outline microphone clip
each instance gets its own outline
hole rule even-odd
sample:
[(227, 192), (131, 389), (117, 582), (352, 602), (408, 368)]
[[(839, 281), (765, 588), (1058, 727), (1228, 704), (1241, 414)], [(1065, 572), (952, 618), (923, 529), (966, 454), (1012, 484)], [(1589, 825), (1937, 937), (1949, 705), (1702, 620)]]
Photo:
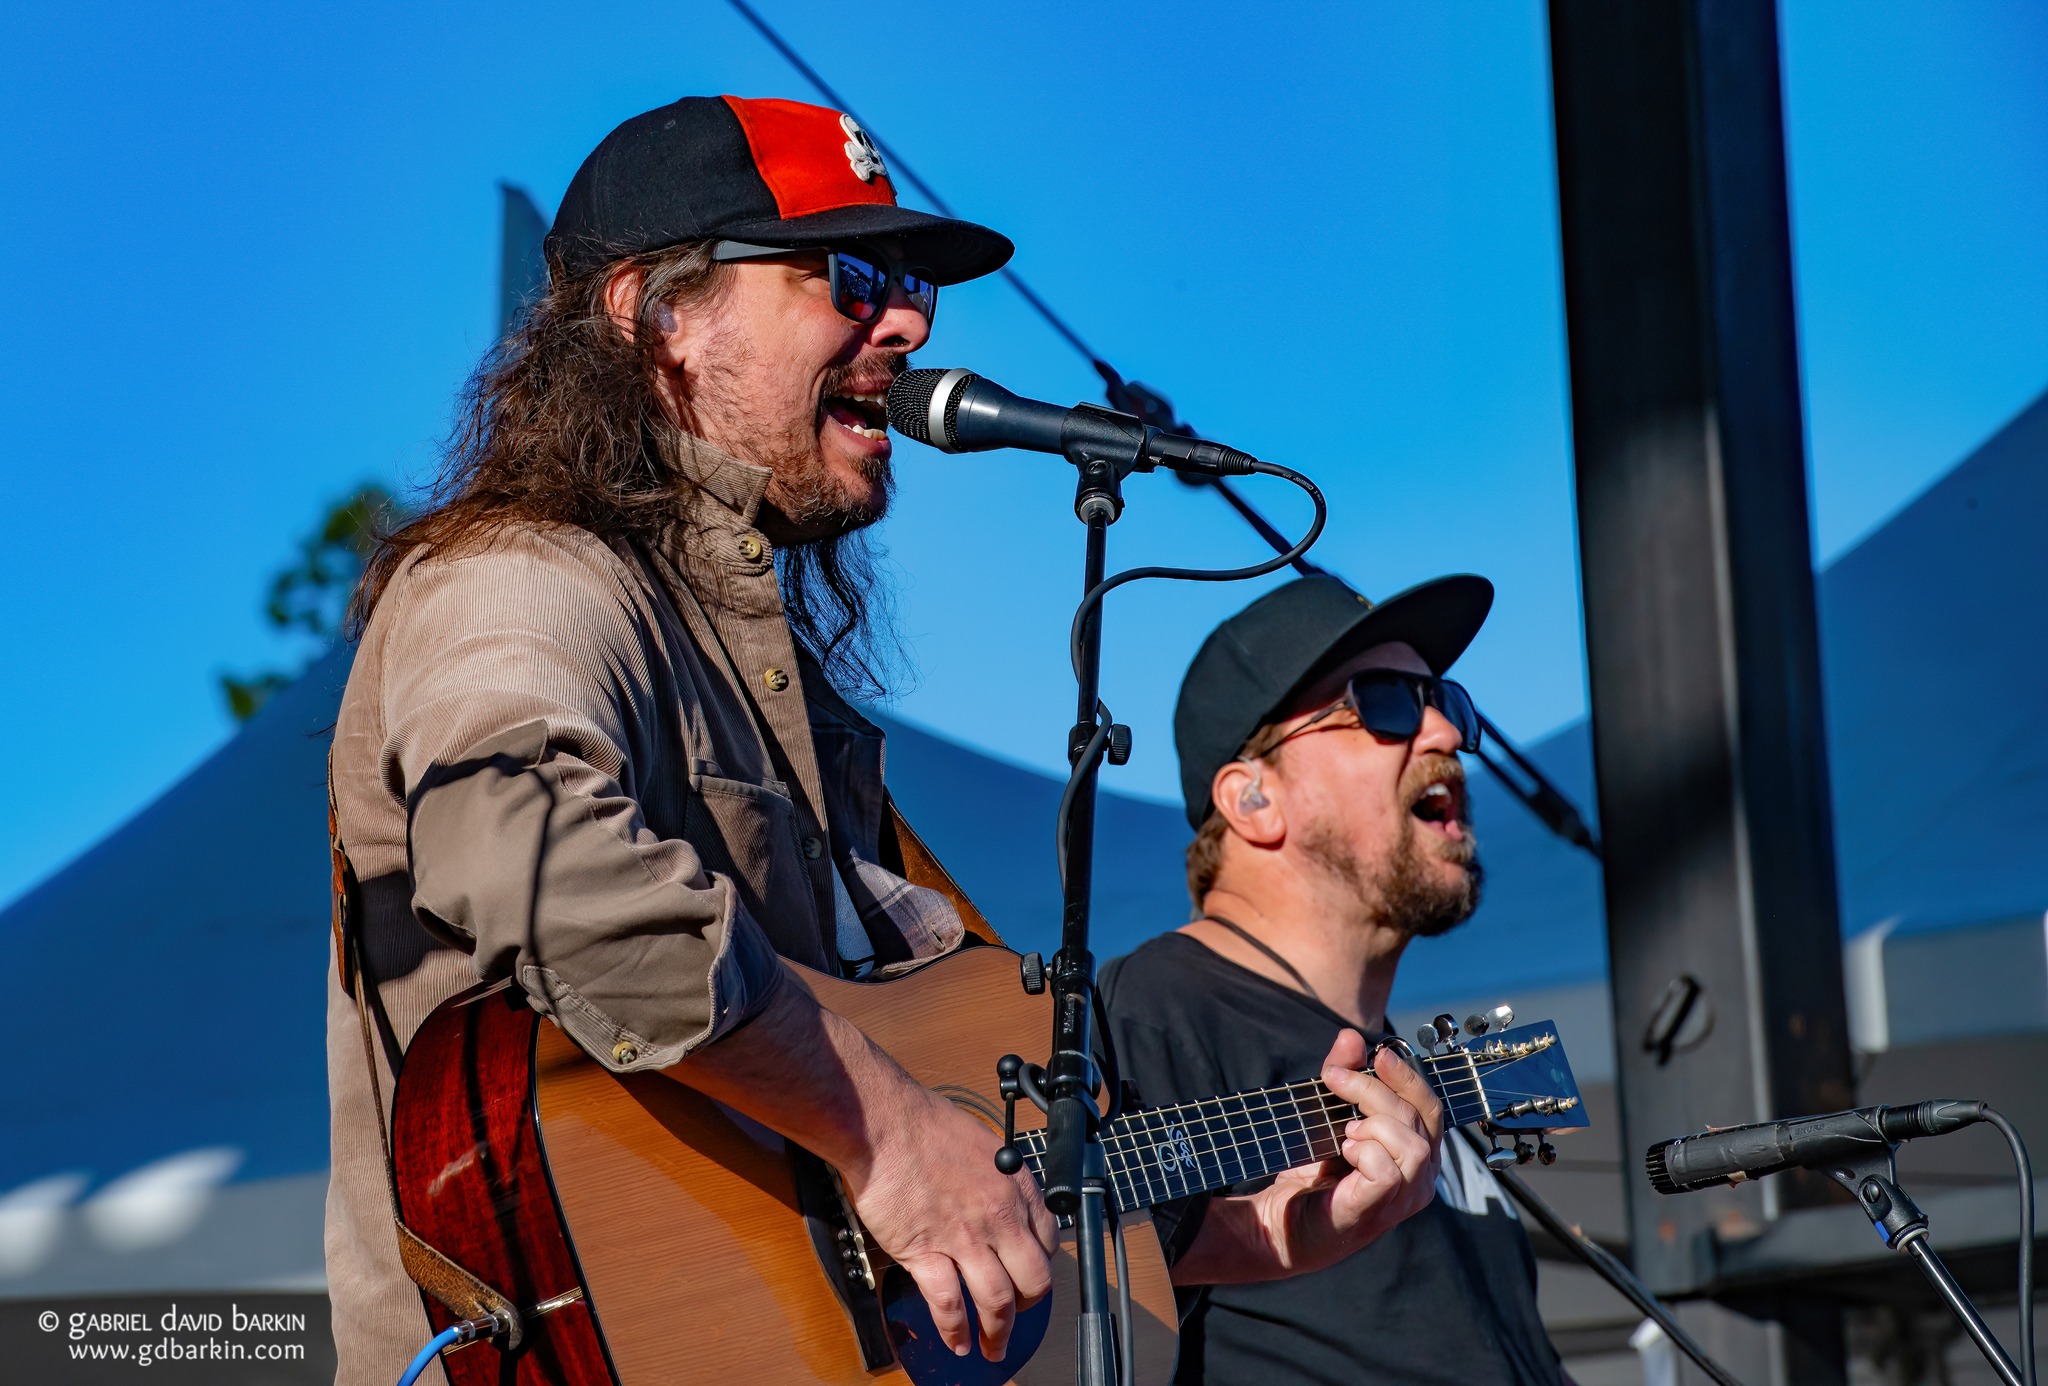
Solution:
[(1891, 1143), (1825, 1167), (1824, 1173), (1851, 1193), (1890, 1249), (1902, 1251), (1929, 1230), (1925, 1214), (1897, 1181), (1896, 1160), (1897, 1143)]
[(1077, 469), (1075, 512), (1084, 525), (1116, 523), (1124, 507), (1120, 483), (1134, 471), (1152, 470), (1145, 456), (1150, 431), (1129, 417), (1085, 403), (1074, 407), (1061, 431), (1061, 452)]

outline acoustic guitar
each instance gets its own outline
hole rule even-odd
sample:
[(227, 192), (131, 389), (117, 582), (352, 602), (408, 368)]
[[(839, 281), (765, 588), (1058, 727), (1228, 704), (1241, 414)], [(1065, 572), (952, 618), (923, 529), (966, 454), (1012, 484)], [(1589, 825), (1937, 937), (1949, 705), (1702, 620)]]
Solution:
[[(617, 1075), (597, 1064), (505, 982), (454, 997), (431, 1016), (409, 1046), (394, 1097), (393, 1124), (401, 1217), (415, 1232), (522, 1308), (519, 1346), (481, 1340), (445, 1351), (442, 1361), (453, 1386), (650, 1386), (700, 1382), (914, 1383), (918, 1386), (1072, 1382), (1076, 1272), (1070, 1231), (1054, 1266), (1054, 1293), (1018, 1317), (1005, 1362), (956, 1356), (939, 1341), (911, 1278), (866, 1237), (832, 1169), (774, 1133), (661, 1073)], [(1137, 1380), (1169, 1380), (1177, 1347), (1175, 1302), (1149, 1207), (1333, 1157), (1353, 1108), (1317, 1080), (1123, 1115), (1104, 1133), (1110, 1180), (1125, 1243)], [(1051, 1032), (1051, 998), (1022, 990), (1015, 953), (977, 946), (884, 982), (848, 982), (788, 964), (797, 981), (823, 1005), (853, 1021), (919, 1080), (1002, 1130), (997, 1060), (1042, 1046)], [(1530, 1155), (1525, 1135), (1585, 1123), (1584, 1109), (1553, 1025), (1513, 1027), (1505, 1008), (1458, 1028), (1447, 1015), (1425, 1030), (1417, 1061), (1457, 1124), (1475, 1125), (1496, 1139), (1498, 1161)], [(1042, 1172), (1043, 1116), (1019, 1102), (1017, 1140), (1034, 1175)], [(437, 1332), (455, 1320), (439, 1302), (425, 1299)]]

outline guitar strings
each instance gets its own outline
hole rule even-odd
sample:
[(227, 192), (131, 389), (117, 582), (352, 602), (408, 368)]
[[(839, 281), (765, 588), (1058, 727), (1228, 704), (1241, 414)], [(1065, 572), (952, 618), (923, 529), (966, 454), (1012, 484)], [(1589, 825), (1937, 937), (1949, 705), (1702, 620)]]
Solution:
[[(1317, 1078), (1130, 1114), (1103, 1134), (1111, 1185), (1123, 1212), (1171, 1199), (1265, 1176), (1292, 1166), (1334, 1158), (1341, 1152), (1343, 1128), (1359, 1113)], [(1522, 1098), (1549, 1094), (1483, 1081), (1479, 1069), (1503, 1070), (1519, 1059), (1489, 1060), (1466, 1051), (1424, 1057), (1421, 1063), (1457, 1125), (1487, 1117), (1485, 1097)], [(1027, 1164), (1042, 1180), (1045, 1134), (1042, 1128), (1018, 1136)], [(1226, 1160), (1238, 1169), (1232, 1179)]]
[[(1197, 1192), (1179, 1166), (1191, 1162), (1207, 1188), (1261, 1176), (1314, 1159), (1331, 1159), (1341, 1148), (1339, 1112), (1332, 1112), (1329, 1103), (1335, 1100), (1341, 1112), (1355, 1115), (1355, 1110), (1314, 1079), (1273, 1088), (1209, 1099), (1144, 1113), (1146, 1134), (1157, 1135), (1176, 1126), (1202, 1136), (1216, 1171), (1213, 1175), (1203, 1168), (1199, 1152), (1193, 1162), (1180, 1155), (1172, 1166), (1143, 1158), (1148, 1153), (1158, 1155), (1159, 1141), (1133, 1151), (1124, 1139), (1117, 1142), (1120, 1153), (1137, 1155), (1139, 1174), (1146, 1178), (1149, 1192), (1155, 1165), (1169, 1194), (1177, 1177), (1184, 1193)], [(1223, 1161), (1226, 1138), (1240, 1176), (1232, 1180)], [(1314, 1101), (1316, 1115), (1311, 1117), (1303, 1111), (1304, 1090)], [(1248, 1158), (1240, 1135), (1250, 1136), (1252, 1156)], [(1263, 1106), (1264, 1112), (1252, 1111), (1253, 1099)], [(1290, 1110), (1283, 1112), (1277, 1101), (1284, 1098)]]

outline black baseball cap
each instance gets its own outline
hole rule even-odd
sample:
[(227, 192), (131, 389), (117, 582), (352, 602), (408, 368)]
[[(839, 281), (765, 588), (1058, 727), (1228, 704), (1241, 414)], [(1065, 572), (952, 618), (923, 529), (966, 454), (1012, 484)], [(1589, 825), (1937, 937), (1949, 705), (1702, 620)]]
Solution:
[(1446, 576), (1414, 586), (1376, 605), (1334, 577), (1319, 575), (1297, 579), (1267, 594), (1219, 625), (1198, 650), (1179, 691), (1173, 726), (1189, 825), (1198, 828), (1211, 812), (1211, 787), (1216, 771), (1235, 758), (1255, 732), (1317, 678), (1361, 650), (1392, 641), (1410, 644), (1434, 674), (1445, 674), (1477, 635), (1493, 603), (1493, 585), (1475, 574)]
[(692, 240), (721, 239), (795, 248), (887, 237), (899, 240), (910, 263), (943, 286), (991, 273), (1009, 260), (1015, 248), (1006, 237), (981, 225), (900, 207), (892, 181), (872, 140), (850, 115), (787, 100), (690, 96), (622, 122), (588, 155), (569, 185), (544, 246), (551, 265), (574, 277), (621, 258)]

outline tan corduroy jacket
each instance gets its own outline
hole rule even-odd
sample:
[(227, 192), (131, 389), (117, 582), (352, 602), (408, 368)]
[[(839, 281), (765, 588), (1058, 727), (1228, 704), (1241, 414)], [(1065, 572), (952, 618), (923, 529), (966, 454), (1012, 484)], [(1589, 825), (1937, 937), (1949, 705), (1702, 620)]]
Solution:
[[(767, 542), (752, 526), (769, 473), (685, 439), (674, 461), (699, 487), (675, 541), (662, 552), (568, 528), (510, 527), (477, 553), (409, 560), (392, 579), (362, 638), (336, 727), (333, 765), (338, 831), (358, 878), (363, 952), (390, 1041), (402, 1049), (436, 1005), (478, 981), (509, 977), (594, 1058), (618, 1072), (666, 1067), (754, 1014), (783, 982), (776, 954), (828, 971), (929, 956), (958, 945), (964, 926), (947, 900), (880, 867), (886, 814), (880, 731), (837, 695), (790, 635)], [(381, 1386), (396, 1379), (431, 1329), (399, 1260), (355, 1003), (330, 971), (327, 1025), (332, 1144), (325, 1255), (342, 1386)]]

